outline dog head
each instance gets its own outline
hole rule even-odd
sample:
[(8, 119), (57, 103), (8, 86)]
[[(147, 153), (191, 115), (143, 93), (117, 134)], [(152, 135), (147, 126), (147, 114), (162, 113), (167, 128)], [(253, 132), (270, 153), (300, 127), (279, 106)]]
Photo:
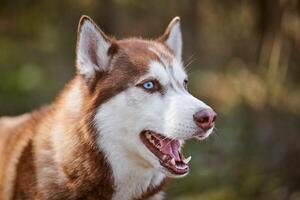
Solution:
[(190, 94), (187, 89), (188, 78), (182, 65), (182, 40), (180, 26), (180, 19), (177, 17), (173, 19), (162, 36), (155, 40), (146, 40), (134, 38), (120, 40), (116, 40), (105, 35), (89, 17), (83, 16), (80, 21), (78, 30), (77, 53), (77, 68), (79, 76), (83, 77), (91, 93), (91, 100), (90, 104), (95, 113), (93, 123), (98, 133), (98, 142), (108, 155), (116, 160), (128, 160), (136, 165), (160, 170), (168, 176), (182, 176), (187, 174), (189, 169), (188, 164), (190, 157), (186, 159), (180, 151), (184, 140), (192, 138), (204, 139), (211, 134), (216, 116), (215, 112), (207, 105)]

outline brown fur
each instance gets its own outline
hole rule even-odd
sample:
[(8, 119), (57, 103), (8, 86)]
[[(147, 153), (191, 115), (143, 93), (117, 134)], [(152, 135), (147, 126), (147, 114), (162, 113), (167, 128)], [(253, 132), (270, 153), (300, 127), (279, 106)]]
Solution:
[[(114, 41), (107, 54), (111, 56), (109, 72), (98, 72), (92, 80), (87, 80), (79, 74), (70, 82), (52, 104), (20, 117), (8, 118), (0, 118), (0, 200), (19, 199), (57, 200), (62, 199), (74, 200), (85, 199), (92, 200), (96, 199), (107, 200), (111, 199), (114, 192), (114, 183), (111, 168), (103, 153), (96, 143), (97, 134), (92, 122), (97, 107), (118, 93), (133, 85), (136, 80), (147, 71), (147, 65), (150, 60), (159, 60), (158, 56), (148, 50), (148, 46), (164, 45), (158, 42), (134, 39)], [(162, 190), (165, 181), (157, 187), (148, 189), (139, 199), (147, 199)], [(78, 102), (78, 99), (70, 99), (73, 90), (80, 91), (80, 103), (75, 106), (70, 106), (70, 101)], [(164, 57), (171, 56), (170, 51)]]
[(169, 178), (165, 178), (157, 187), (149, 187), (147, 191), (144, 193), (143, 193), (141, 197), (135, 200), (144, 200), (149, 198), (163, 190), (166, 185), (170, 182), (170, 179)]

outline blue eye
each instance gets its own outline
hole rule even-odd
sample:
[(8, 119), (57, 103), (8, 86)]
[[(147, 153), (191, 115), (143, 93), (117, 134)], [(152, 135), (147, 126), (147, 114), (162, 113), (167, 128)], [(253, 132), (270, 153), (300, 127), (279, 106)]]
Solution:
[(143, 86), (145, 89), (150, 90), (154, 88), (154, 84), (153, 81), (149, 81), (145, 83), (144, 82)]

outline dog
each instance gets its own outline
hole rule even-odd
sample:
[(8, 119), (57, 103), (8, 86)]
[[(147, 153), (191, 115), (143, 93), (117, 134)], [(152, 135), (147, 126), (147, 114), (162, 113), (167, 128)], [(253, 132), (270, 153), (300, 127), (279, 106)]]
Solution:
[(188, 80), (182, 62), (182, 37), (179, 17), (175, 17), (170, 23), (163, 34), (155, 40), (148, 40), (137, 38), (133, 38), (118, 40), (108, 36), (87, 16), (82, 16), (78, 26), (76, 50), (76, 75), (65, 87), (52, 103), (30, 113), (15, 117), (1, 117), (0, 122), (0, 199), (5, 200), (15, 199), (58, 200), (64, 199), (73, 200), (87, 199), (92, 200), (139, 200), (143, 199), (154, 200), (163, 199), (163, 190), (170, 177), (182, 177), (188, 174), (190, 157), (186, 157), (180, 152), (185, 140), (193, 138), (203, 140), (211, 134), (215, 124), (216, 114), (213, 109), (190, 94), (187, 89)]

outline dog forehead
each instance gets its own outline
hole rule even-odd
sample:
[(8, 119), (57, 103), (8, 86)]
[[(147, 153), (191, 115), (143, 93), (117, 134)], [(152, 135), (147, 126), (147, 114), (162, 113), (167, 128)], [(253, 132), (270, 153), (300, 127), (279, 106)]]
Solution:
[(183, 81), (186, 77), (185, 71), (183, 69), (181, 62), (176, 60), (173, 54), (169, 48), (165, 45), (159, 42), (139, 39), (128, 39), (118, 42), (122, 48), (125, 52), (129, 61), (134, 64), (136, 68), (144, 68), (144, 70), (148, 72), (145, 76), (150, 76), (158, 78), (162, 83), (162, 84), (166, 84), (170, 79), (174, 79), (178, 81)]
[(130, 38), (132, 39), (127, 39), (118, 41), (118, 43), (122, 50), (122, 53), (124, 53), (129, 61), (133, 63), (137, 64), (137, 68), (140, 65), (147, 66), (153, 60), (164, 63), (169, 63), (173, 60), (174, 56), (168, 47), (159, 42), (140, 39), (134, 38)]
[(166, 66), (163, 64), (159, 62), (155, 61), (151, 61), (149, 65), (149, 70), (147, 74), (144, 76), (148, 77), (147, 76), (158, 79), (162, 85), (168, 85), (169, 83), (173, 86), (181, 85), (184, 80), (187, 79), (187, 76), (181, 64), (182, 63), (180, 63), (174, 59), (168, 66)]

